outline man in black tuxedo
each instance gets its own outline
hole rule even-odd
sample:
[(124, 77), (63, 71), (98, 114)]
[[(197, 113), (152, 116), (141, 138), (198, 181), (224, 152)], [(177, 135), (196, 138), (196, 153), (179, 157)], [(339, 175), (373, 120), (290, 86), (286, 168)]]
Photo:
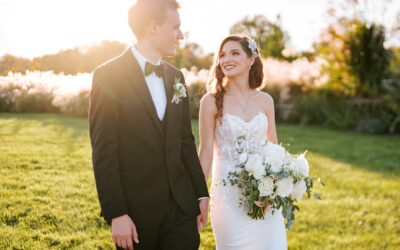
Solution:
[(179, 40), (183, 39), (178, 11), (179, 5), (175, 0), (138, 0), (128, 11), (129, 24), (137, 39), (137, 43), (119, 56), (98, 67), (93, 74), (93, 82), (90, 98), (90, 109), (89, 120), (94, 174), (103, 217), (112, 226), (112, 236), (117, 248), (142, 249), (198, 249), (200, 240), (198, 231), (207, 223), (208, 210), (208, 191), (197, 153), (191, 126), (188, 98), (185, 93), (175, 91), (173, 87), (185, 82), (180, 70), (159, 59), (164, 56), (174, 56)]

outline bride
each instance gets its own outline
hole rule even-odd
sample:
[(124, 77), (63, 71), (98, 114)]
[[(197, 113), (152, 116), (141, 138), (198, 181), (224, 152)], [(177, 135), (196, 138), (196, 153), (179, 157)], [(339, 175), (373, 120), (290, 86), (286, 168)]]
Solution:
[(287, 249), (286, 232), (282, 215), (280, 210), (273, 212), (267, 207), (263, 220), (255, 220), (249, 217), (243, 207), (239, 205), (241, 196), (239, 190), (228, 182), (225, 186), (222, 181), (227, 178), (227, 173), (234, 170), (238, 157), (235, 150), (235, 141), (237, 137), (244, 134), (250, 147), (255, 146), (266, 137), (273, 143), (277, 143), (277, 138), (275, 124), (273, 100), (271, 96), (258, 90), (263, 81), (263, 66), (256, 43), (245, 35), (231, 35), (224, 39), (220, 45), (213, 71), (213, 85), (207, 94), (201, 100), (199, 117), (200, 137), (200, 147), (199, 156), (206, 179), (210, 176), (211, 165), (212, 167), (211, 201), (210, 205), (211, 221), (216, 242), (217, 250), (232, 249), (247, 249), (251, 250), (266, 249)]

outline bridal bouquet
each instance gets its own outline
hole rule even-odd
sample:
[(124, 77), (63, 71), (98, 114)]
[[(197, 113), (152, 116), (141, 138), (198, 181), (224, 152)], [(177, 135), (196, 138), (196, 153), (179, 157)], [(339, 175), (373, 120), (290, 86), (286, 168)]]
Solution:
[[(262, 142), (261, 146), (253, 151), (246, 147), (246, 138), (243, 135), (236, 140), (235, 149), (239, 156), (236, 171), (228, 173), (228, 180), (232, 186), (237, 186), (243, 196), (239, 202), (246, 210), (249, 216), (254, 219), (263, 219), (266, 208), (271, 207), (273, 213), (275, 209), (282, 208), (282, 215), (287, 221), (286, 226), (289, 230), (295, 218), (295, 210), (300, 208), (294, 203), (302, 198), (306, 192), (310, 198), (314, 181), (316, 177), (309, 178), (309, 166), (304, 153), (299, 155), (293, 155), (287, 152), (284, 147), (272, 143), (266, 140)], [(313, 195), (320, 200), (320, 194), (316, 193)], [(316, 179), (324, 185), (322, 179)], [(226, 185), (225, 179), (223, 184)]]

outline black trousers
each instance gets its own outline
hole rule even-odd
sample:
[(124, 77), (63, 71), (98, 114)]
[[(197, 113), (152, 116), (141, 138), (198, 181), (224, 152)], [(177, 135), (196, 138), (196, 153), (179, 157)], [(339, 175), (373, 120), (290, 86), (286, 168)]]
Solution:
[[(139, 239), (139, 244), (134, 244), (134, 250), (194, 250), (199, 248), (200, 242), (200, 236), (197, 227), (197, 221), (196, 217), (189, 216), (182, 211), (177, 204), (174, 199), (170, 196), (167, 212), (161, 224), (151, 228), (137, 228)], [(124, 248), (117, 247), (117, 249), (122, 249)]]

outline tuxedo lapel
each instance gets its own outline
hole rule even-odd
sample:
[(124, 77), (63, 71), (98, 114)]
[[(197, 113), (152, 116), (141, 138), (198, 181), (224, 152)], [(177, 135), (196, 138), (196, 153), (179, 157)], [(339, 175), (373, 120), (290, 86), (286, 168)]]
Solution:
[[(173, 89), (173, 85), (174, 81), (172, 73), (168, 70), (168, 66), (163, 62), (163, 79), (164, 87), (166, 95), (166, 100), (167, 102), (166, 109), (167, 113), (169, 110), (170, 112), (171, 104)], [(167, 119), (169, 119), (168, 116)]]
[(159, 118), (149, 90), (142, 71), (136, 59), (132, 53), (130, 48), (126, 50), (124, 56), (126, 60), (127, 70), (126, 70), (128, 75), (129, 81), (134, 87), (138, 93), (139, 98), (141, 99), (148, 113), (152, 119), (160, 134), (164, 134), (163, 133)]
[(175, 123), (180, 121), (177, 121), (177, 114), (179, 105), (172, 103), (172, 98), (174, 90), (173, 87), (175, 83), (175, 76), (172, 71), (167, 64), (164, 63), (164, 72), (163, 77), (164, 85), (166, 93), (167, 100), (166, 115), (167, 113), (166, 130), (166, 138), (167, 142), (174, 139), (169, 137), (173, 135), (172, 130), (174, 126), (174, 122)]

